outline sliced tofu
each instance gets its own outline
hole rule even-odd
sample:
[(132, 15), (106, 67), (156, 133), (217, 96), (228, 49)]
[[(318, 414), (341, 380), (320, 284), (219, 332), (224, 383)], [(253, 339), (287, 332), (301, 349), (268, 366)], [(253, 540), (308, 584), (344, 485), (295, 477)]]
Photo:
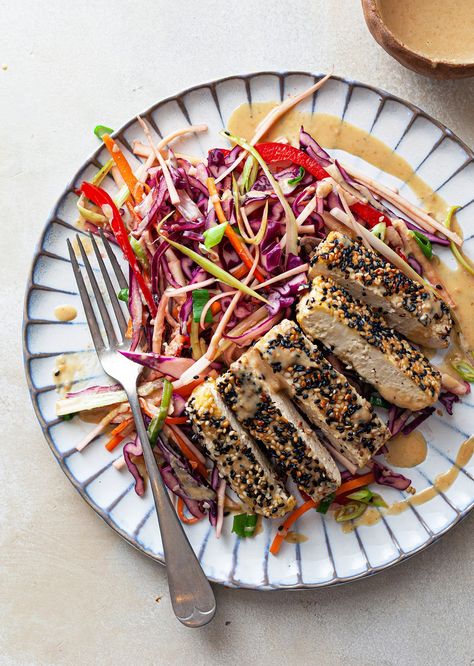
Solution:
[(220, 397), (216, 388), (215, 381), (211, 379), (196, 388), (189, 399), (186, 408), (195, 433), (217, 466), (220, 476), (226, 479), (232, 489), (242, 501), (246, 503), (254, 513), (270, 518), (281, 517), (294, 508), (295, 499), (284, 487), (277, 477), (265, 456), (240, 425)]
[(358, 300), (352, 297), (348, 292), (328, 278), (318, 275), (313, 281), (311, 289), (300, 301), (297, 308), (297, 319), (304, 332), (311, 338), (319, 340), (327, 346), (344, 362), (355, 369), (358, 374), (369, 383), (376, 387), (380, 394), (390, 402), (401, 407), (418, 410), (433, 404), (438, 398), (441, 382), (440, 374), (432, 367), (426, 358), (395, 331), (389, 327), (383, 317)]
[(333, 446), (359, 467), (364, 467), (368, 461), (391, 436), (390, 432), (374, 411), (370, 403), (357, 393), (344, 376), (333, 367), (314, 343), (308, 339), (294, 321), (284, 320), (273, 328), (254, 345), (254, 353), (258, 353), (267, 369), (266, 378), (268, 385), (277, 384), (287, 392), (312, 423), (323, 432)]
[(448, 306), (430, 290), (407, 276), (383, 257), (372, 250), (366, 248), (362, 243), (339, 232), (331, 232), (315, 251), (310, 263), (309, 276), (311, 280), (318, 275), (328, 276), (345, 289), (354, 297), (365, 302), (373, 309), (383, 312), (388, 325), (418, 344), (434, 348), (443, 348), (448, 346), (452, 323)]
[(255, 357), (251, 352), (244, 355), (231, 366), (230, 370), (217, 379), (217, 387), (224, 401), (255, 441), (271, 455), (278, 469), (282, 474), (287, 475), (305, 492), (317, 502), (335, 490), (342, 483), (339, 471), (330, 455), (287, 397), (283, 393), (274, 392), (265, 382), (265, 377), (254, 364)]

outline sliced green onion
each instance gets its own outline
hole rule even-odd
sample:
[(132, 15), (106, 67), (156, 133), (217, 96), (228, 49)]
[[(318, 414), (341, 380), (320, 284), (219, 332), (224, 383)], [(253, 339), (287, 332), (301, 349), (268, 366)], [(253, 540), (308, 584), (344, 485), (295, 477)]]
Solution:
[(130, 194), (129, 188), (125, 185), (123, 185), (116, 196), (115, 196), (113, 200), (115, 204), (119, 209), (124, 205), (125, 201), (129, 198)]
[(103, 214), (95, 212), (82, 206), (81, 201), (81, 196), (76, 204), (77, 207), (81, 215), (81, 217), (90, 222), (101, 225), (107, 222), (107, 218)]
[(199, 266), (222, 282), (251, 296), (267, 304), (268, 300), (255, 291), (244, 284), (236, 278), (213, 262), (197, 253), (189, 248), (168, 238), (162, 234), (158, 227), (158, 234), (167, 241), (170, 245), (184, 254), (194, 261)]
[(200, 359), (203, 355), (200, 343), (199, 336), (199, 323), (193, 320), (190, 325), (190, 342), (192, 354), (192, 358), (196, 361)]
[(242, 173), (241, 180), (241, 193), (244, 194), (248, 192), (252, 187), (255, 182), (257, 176), (258, 170), (258, 163), (255, 158), (251, 155), (249, 155), (246, 160)]
[(151, 445), (155, 445), (160, 431), (168, 414), (171, 402), (173, 388), (172, 384), (169, 380), (165, 379), (163, 381), (163, 389), (161, 401), (158, 413), (152, 419), (148, 427), (148, 435)]
[(373, 493), (367, 488), (362, 488), (352, 493), (347, 495), (348, 498), (354, 500), (367, 503), (369, 502), (373, 495)]
[(129, 297), (129, 289), (127, 288), (122, 288), (118, 293), (117, 298), (122, 301), (128, 303)]
[(298, 226), (292, 209), (282, 191), (279, 184), (273, 176), (270, 170), (258, 151), (244, 139), (236, 136), (223, 129), (220, 134), (243, 148), (255, 158), (260, 165), (263, 171), (267, 177), (281, 204), (284, 210), (286, 218), (286, 257), (290, 254), (297, 256), (299, 251), (298, 240)]
[(227, 228), (228, 222), (224, 222), (208, 229), (203, 232), (204, 243), (205, 248), (209, 250), (217, 245), (221, 242)]
[[(462, 266), (470, 273), (474, 275), (474, 266), (461, 252), (452, 240), (450, 243), (450, 248), (454, 256), (458, 263)], [(449, 210), (445, 222), (445, 226), (450, 229), (453, 216), (456, 212), (462, 206), (452, 206)]]
[(299, 175), (296, 177), (289, 180), (288, 179), (288, 184), (292, 186), (297, 184), (301, 182), (305, 175), (305, 170), (301, 165), (299, 168)]
[(99, 186), (111, 169), (115, 164), (113, 159), (109, 159), (104, 165), (93, 177), (90, 182), (95, 185)]
[(320, 501), (319, 505), (315, 508), (319, 513), (326, 514), (330, 506), (331, 505), (335, 498), (335, 493), (332, 493)]
[(235, 515), (233, 521), (232, 532), (238, 534), (236, 535), (242, 538), (254, 536), (255, 529), (257, 524), (257, 515), (244, 513), (242, 514)]
[(410, 234), (415, 240), (426, 258), (431, 259), (433, 255), (432, 244), (430, 240), (426, 236), (420, 232), (416, 231), (410, 231)]
[(371, 229), (371, 233), (378, 238), (383, 241), (385, 240), (386, 228), (386, 224), (385, 222), (381, 222), (377, 224)]
[(149, 271), (149, 262), (146, 250), (138, 240), (131, 235), (129, 237), (129, 241), (134, 253), (137, 258), (139, 262), (145, 270)]
[(373, 406), (387, 408), (390, 406), (389, 403), (378, 394), (375, 393), (370, 396), (370, 402)]
[(336, 510), (334, 514), (336, 522), (344, 522), (355, 519), (359, 517), (364, 513), (367, 508), (367, 504), (353, 500), (348, 503), (342, 506)]
[(387, 508), (388, 506), (386, 502), (384, 500), (379, 494), (373, 493), (372, 492), (372, 496), (369, 502), (370, 505), (378, 507), (383, 507)]
[(94, 133), (99, 140), (102, 140), (102, 136), (105, 134), (111, 134), (115, 131), (114, 130), (106, 126), (101, 125), (97, 125), (94, 129)]
[(62, 421), (69, 421), (73, 419), (76, 415), (76, 413), (68, 413), (70, 414), (65, 414), (60, 417)]
[(474, 382), (474, 367), (466, 361), (458, 361), (460, 362), (453, 363), (452, 366), (461, 377), (466, 381), (472, 383)]
[[(196, 289), (192, 291), (192, 298), (193, 320), (195, 322), (200, 322), (202, 312), (209, 299), (209, 293), (208, 289)], [(204, 321), (208, 323), (213, 322), (212, 314), (209, 308), (206, 313)]]

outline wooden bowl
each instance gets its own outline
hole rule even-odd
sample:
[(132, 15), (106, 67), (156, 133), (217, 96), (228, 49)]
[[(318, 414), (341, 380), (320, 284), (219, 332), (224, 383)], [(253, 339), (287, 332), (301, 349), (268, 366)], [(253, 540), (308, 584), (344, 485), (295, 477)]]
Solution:
[(406, 67), (418, 73), (437, 79), (454, 79), (474, 76), (474, 62), (451, 62), (431, 59), (412, 50), (399, 41), (384, 22), (380, 12), (377, 0), (361, 0), (365, 20), (372, 35), (384, 50)]

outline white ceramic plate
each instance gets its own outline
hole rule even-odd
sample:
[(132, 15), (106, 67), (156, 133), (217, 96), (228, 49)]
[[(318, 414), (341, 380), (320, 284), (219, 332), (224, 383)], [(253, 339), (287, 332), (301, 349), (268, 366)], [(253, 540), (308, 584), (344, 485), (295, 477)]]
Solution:
[[(95, 359), (68, 257), (65, 239), (78, 231), (73, 227), (77, 216), (74, 189), (108, 159), (102, 147), (78, 171), (64, 191), (46, 225), (35, 254), (26, 296), (24, 320), (24, 352), (27, 377), (36, 413), (47, 440), (64, 473), (94, 510), (127, 541), (156, 561), (163, 561), (163, 550), (150, 491), (141, 499), (134, 493), (132, 479), (126, 471), (118, 472), (111, 463), (121, 452), (107, 453), (100, 439), (78, 454), (74, 446), (92, 426), (75, 419), (67, 423), (56, 418), (54, 408), (57, 395), (51, 380), (57, 354), (82, 351), (90, 382), (97, 383), (103, 380)], [(297, 530), (311, 537), (308, 541), (295, 545), (285, 543), (278, 557), (269, 556), (268, 550), (277, 524), (265, 520), (263, 532), (253, 539), (238, 540), (228, 526), (218, 541), (206, 520), (187, 529), (187, 534), (210, 580), (230, 586), (266, 589), (326, 586), (367, 576), (395, 564), (427, 547), (464, 517), (474, 504), (474, 461), (470, 462), (447, 492), (427, 503), (395, 516), (387, 516), (374, 526), (359, 528), (347, 535), (334, 520), (309, 511), (298, 523)], [(474, 255), (472, 227), (474, 162), (472, 153), (453, 133), (414, 106), (378, 89), (334, 77), (313, 97), (301, 104), (301, 110), (338, 115), (376, 136), (402, 155), (422, 178), (451, 204), (463, 205), (457, 216), (464, 229), (466, 253)], [(320, 77), (302, 73), (261, 73), (228, 78), (195, 87), (155, 105), (144, 114), (162, 135), (189, 123), (208, 123), (209, 133), (187, 139), (186, 151), (204, 154), (208, 149), (222, 144), (221, 131), (235, 107), (246, 101), (273, 101), (306, 89)], [(459, 446), (472, 432), (474, 400), (472, 394), (455, 406), (454, 417), (434, 416), (421, 428), (430, 448), (426, 462), (409, 472), (418, 492), (429, 486), (437, 475), (451, 468)], [(355, 164), (388, 185), (399, 187), (404, 195), (414, 200), (406, 184), (345, 153), (345, 161)], [(76, 320), (67, 324), (54, 320), (54, 307), (65, 302), (76, 306), (79, 314)], [(133, 119), (117, 133), (122, 144), (127, 146), (142, 133)], [(402, 493), (388, 488), (382, 493), (389, 503), (402, 499)], [(448, 250), (442, 258), (455, 266)]]

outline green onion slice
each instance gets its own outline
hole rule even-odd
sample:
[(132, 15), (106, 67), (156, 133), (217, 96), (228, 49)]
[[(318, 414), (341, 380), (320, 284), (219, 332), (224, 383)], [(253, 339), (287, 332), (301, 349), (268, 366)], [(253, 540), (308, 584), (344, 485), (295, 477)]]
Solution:
[(351, 500), (350, 502), (342, 506), (336, 510), (334, 515), (336, 522), (344, 522), (355, 519), (359, 517), (364, 513), (367, 508), (367, 504), (357, 501)]
[(204, 240), (204, 244), (205, 248), (209, 250), (219, 244), (222, 240), (226, 230), (228, 222), (224, 222), (208, 229), (203, 232)]
[(383, 241), (385, 240), (386, 228), (386, 224), (385, 222), (381, 222), (377, 224), (371, 229), (371, 233), (378, 238)]
[(332, 493), (320, 501), (319, 505), (315, 508), (319, 513), (326, 514), (330, 506), (331, 505), (335, 498), (335, 493)]
[[(206, 289), (196, 289), (192, 291), (192, 298), (193, 320), (195, 322), (200, 322), (202, 312), (209, 299), (209, 291)], [(206, 313), (204, 321), (208, 323), (213, 321), (212, 314), (209, 308)]]
[(168, 414), (171, 402), (173, 388), (172, 383), (168, 380), (164, 378), (163, 385), (163, 391), (159, 411), (152, 419), (148, 427), (148, 435), (151, 445), (155, 445), (160, 431)]
[[(457, 262), (470, 273), (474, 275), (474, 265), (464, 256), (456, 245), (452, 240), (450, 243), (450, 248)], [(452, 206), (449, 210), (445, 221), (445, 225), (448, 229), (451, 227), (452, 217), (461, 206)]]
[(147, 254), (145, 249), (139, 241), (131, 235), (129, 237), (130, 244), (139, 262), (145, 270), (149, 271), (149, 262)]
[(288, 184), (292, 186), (297, 184), (301, 182), (305, 175), (305, 170), (301, 165), (299, 168), (299, 175), (296, 177), (292, 179), (288, 180)]
[(94, 133), (99, 140), (102, 140), (102, 136), (105, 134), (111, 134), (115, 131), (114, 130), (106, 126), (101, 125), (97, 125), (94, 129)]
[(232, 532), (238, 534), (236, 535), (242, 538), (254, 536), (255, 529), (257, 524), (257, 515), (244, 513), (242, 514), (234, 515), (233, 525), (232, 528)]
[(432, 244), (430, 240), (426, 236), (420, 232), (416, 231), (410, 231), (410, 234), (415, 240), (426, 258), (431, 259), (433, 255)]
[(128, 303), (129, 297), (129, 289), (127, 288), (121, 288), (117, 295), (118, 299), (124, 302)]
[(466, 381), (472, 383), (474, 382), (474, 367), (466, 361), (462, 360), (452, 364), (453, 367), (460, 376)]
[(390, 406), (389, 403), (378, 394), (375, 393), (370, 396), (370, 402), (373, 406), (387, 408)]
[(255, 182), (257, 176), (258, 170), (258, 163), (255, 158), (251, 155), (249, 155), (246, 160), (242, 173), (241, 182), (241, 193), (244, 194), (250, 190)]
[(69, 421), (73, 419), (76, 415), (76, 413), (68, 413), (70, 414), (65, 414), (60, 417), (62, 421)]

